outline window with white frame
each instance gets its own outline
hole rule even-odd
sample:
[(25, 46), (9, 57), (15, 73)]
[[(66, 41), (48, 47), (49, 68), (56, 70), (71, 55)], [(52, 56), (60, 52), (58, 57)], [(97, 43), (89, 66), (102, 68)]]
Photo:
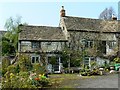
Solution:
[(48, 51), (51, 52), (49, 51), (61, 50), (61, 42), (41, 42), (41, 46), (42, 50), (47, 51)]
[(21, 41), (21, 51), (24, 51), (31, 50), (31, 42), (29, 41)]
[(116, 45), (116, 41), (109, 41), (109, 48), (111, 49)]
[(38, 55), (35, 55), (31, 56), (31, 63), (40, 63), (40, 56)]
[(88, 48), (92, 48), (93, 46), (93, 42), (94, 44), (93, 40), (86, 40), (85, 43), (85, 47)]
[(95, 59), (94, 57), (85, 57), (84, 60), (84, 65), (89, 65), (87, 66), (91, 67), (91, 62), (96, 60)]

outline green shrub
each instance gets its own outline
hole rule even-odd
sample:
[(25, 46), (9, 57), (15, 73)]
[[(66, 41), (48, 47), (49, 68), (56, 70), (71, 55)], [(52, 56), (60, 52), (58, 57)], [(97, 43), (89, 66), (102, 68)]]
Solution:
[(26, 72), (20, 71), (19, 74), (20, 77), (24, 78), (29, 77), (29, 72)]
[(85, 68), (81, 70), (80, 74), (83, 76), (90, 76), (91, 75), (91, 71), (88, 69)]
[(32, 65), (30, 61), (30, 58), (26, 55), (19, 55), (19, 58), (17, 64), (19, 65), (20, 69), (20, 71), (28, 71), (32, 70)]
[(84, 76), (85, 76), (98, 75), (99, 75), (99, 69), (97, 68), (92, 70), (88, 69), (85, 69), (85, 68), (81, 70), (80, 74)]
[(99, 69), (97, 67), (95, 70), (94, 68), (91, 72), (91, 75), (99, 75), (100, 73)]
[(19, 64), (17, 64), (15, 69), (15, 73), (19, 73), (20, 71), (20, 69)]
[(114, 58), (114, 62), (116, 63), (120, 63), (120, 58), (119, 57), (115, 57), (117, 58)]
[(7, 71), (7, 68), (2, 68), (2, 76), (4, 76)]
[(15, 73), (15, 69), (16, 69), (15, 65), (10, 65), (9, 67), (8, 65), (7, 71), (9, 71), (11, 73)]
[(34, 74), (30, 74), (30, 79), (33, 85), (35, 85), (37, 87), (44, 87), (49, 86), (50, 81), (49, 80), (46, 76), (43, 75), (45, 74), (40, 75), (42, 74), (36, 75), (36, 73), (32, 73)]
[(28, 77), (27, 72), (19, 72), (21, 73), (16, 75), (12, 73), (9, 74), (9, 78), (3, 78), (2, 83), (2, 88), (36, 88), (36, 86), (32, 85), (29, 79), (29, 75)]
[(10, 64), (10, 60), (6, 57), (2, 59), (2, 76), (5, 76), (3, 75), (7, 72), (7, 68)]
[[(16, 65), (9, 65), (8, 68), (5, 64), (2, 72), (4, 77), (2, 79), (2, 88), (38, 88), (45, 87), (49, 86), (50, 80), (44, 76), (44, 74), (46, 70), (45, 71), (45, 66), (41, 66), (39, 63), (33, 64), (31, 64), (30, 60), (27, 56), (23, 55), (20, 55), (18, 60), (19, 61), (14, 64)], [(35, 74), (33, 76), (32, 74), (32, 70)]]
[(45, 66), (41, 66), (39, 63), (35, 63), (34, 65), (33, 63), (33, 71), (37, 74), (44, 74), (45, 72)]

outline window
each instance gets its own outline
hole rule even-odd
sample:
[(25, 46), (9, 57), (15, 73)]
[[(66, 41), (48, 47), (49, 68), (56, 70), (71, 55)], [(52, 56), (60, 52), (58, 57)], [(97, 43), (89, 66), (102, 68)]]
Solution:
[(94, 57), (85, 57), (84, 60), (84, 65), (86, 65), (90, 67), (91, 67), (91, 62), (96, 60), (95, 59)]
[(109, 48), (111, 49), (115, 46), (116, 42), (114, 41), (109, 41)]
[(40, 48), (40, 46), (39, 42), (32, 42), (32, 48)]
[(32, 63), (35, 63), (35, 57), (32, 57)]
[(39, 63), (40, 62), (40, 58), (39, 55), (35, 55), (37, 56), (32, 56), (31, 59), (31, 63)]
[(89, 65), (89, 57), (85, 57), (84, 61), (84, 65)]
[(21, 41), (21, 51), (22, 51), (25, 52), (23, 51), (31, 50), (31, 42), (27, 41)]
[(45, 44), (50, 45), (52, 44), (52, 42), (48, 42)]
[(91, 61), (94, 61), (96, 59), (93, 57), (91, 57)]
[(65, 30), (64, 26), (63, 28), (62, 26), (63, 30)]
[(88, 48), (92, 48), (93, 46), (93, 41), (91, 40), (87, 40), (89, 41), (85, 41), (85, 47)]

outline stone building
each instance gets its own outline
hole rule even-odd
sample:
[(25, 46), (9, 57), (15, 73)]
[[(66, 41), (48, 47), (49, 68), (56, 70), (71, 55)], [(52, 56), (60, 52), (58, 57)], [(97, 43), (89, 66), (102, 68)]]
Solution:
[(117, 34), (120, 34), (120, 32), (118, 29), (118, 21), (116, 17), (113, 17), (113, 20), (104, 20), (88, 18), (79, 17), (67, 16), (66, 15), (63, 5), (62, 8), (60, 12), (60, 19), (59, 26), (57, 27), (40, 26), (20, 25), (19, 27), (21, 31), (19, 35), (19, 53), (29, 54), (27, 55), (29, 55), (31, 59), (31, 63), (36, 63), (41, 61), (41, 57), (40, 53), (45, 53), (46, 61), (49, 65), (49, 59), (53, 56), (57, 57), (56, 58), (57, 63), (56, 66), (54, 64), (54, 72), (56, 72), (60, 73), (61, 71), (62, 64), (61, 61), (62, 61), (60, 52), (64, 49), (65, 45), (71, 50), (80, 51), (86, 51), (88, 55), (84, 55), (84, 59), (83, 63), (90, 66), (90, 62), (93, 60), (98, 62), (99, 65), (103, 64), (106, 60), (108, 63), (108, 60), (106, 59), (105, 58), (112, 54), (114, 55), (118, 49), (119, 43), (118, 45), (118, 40), (116, 37)]
[[(54, 69), (54, 71), (59, 72), (60, 68), (61, 60), (60, 52), (61, 52), (64, 45), (64, 43), (68, 41), (65, 36), (61, 28), (60, 27), (56, 27), (40, 26), (33, 26), (27, 25), (29, 26), (20, 25), (22, 26), (19, 26), (21, 31), (19, 35), (19, 48), (18, 50), (20, 53), (29, 55), (31, 59), (31, 63), (39, 63), (37, 62), (41, 63), (42, 56), (41, 55), (45, 54), (47, 60), (45, 61), (48, 63), (49, 63), (49, 59), (53, 57), (51, 56), (55, 56), (56, 58), (57, 63), (58, 65), (53, 66), (57, 68)], [(49, 66), (51, 69), (50, 65)]]

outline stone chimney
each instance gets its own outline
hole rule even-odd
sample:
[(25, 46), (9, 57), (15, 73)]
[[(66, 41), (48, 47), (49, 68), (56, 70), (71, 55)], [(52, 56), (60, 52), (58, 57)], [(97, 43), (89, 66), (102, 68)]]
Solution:
[(113, 14), (112, 16), (112, 20), (117, 20), (117, 17)]
[(64, 6), (62, 6), (62, 8), (60, 12), (60, 16), (63, 17), (65, 17), (65, 13)]

